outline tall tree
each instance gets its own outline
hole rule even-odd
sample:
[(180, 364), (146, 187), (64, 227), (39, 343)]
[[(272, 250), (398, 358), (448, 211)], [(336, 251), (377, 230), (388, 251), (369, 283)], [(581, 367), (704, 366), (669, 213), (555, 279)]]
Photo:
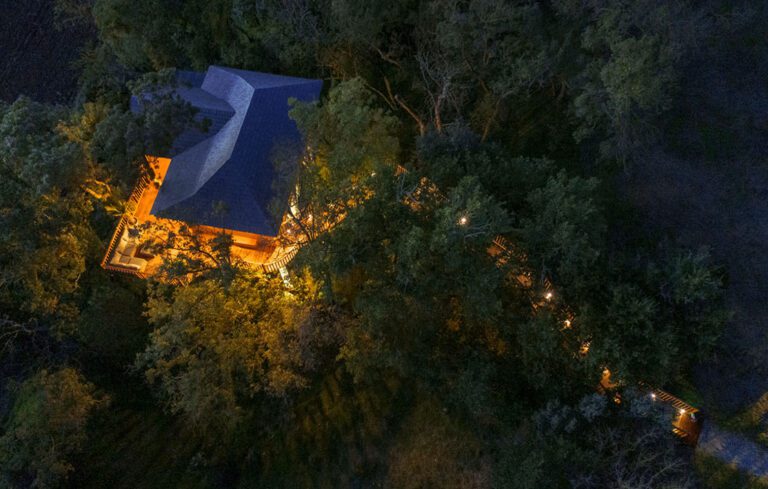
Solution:
[(3, 148), (0, 154), (0, 168), (4, 176), (0, 181), (0, 224), (4, 230), (0, 240), (0, 305), (6, 314), (17, 316), (21, 314), (71, 321), (78, 311), (66, 299), (77, 292), (79, 277), (83, 274), (88, 246), (94, 239), (86, 221), (92, 209), (90, 199), (82, 187), (89, 173), (81, 148), (77, 144), (69, 142), (57, 128), (60, 122), (68, 117), (67, 110), (57, 107), (48, 107), (22, 98), (10, 106), (0, 107), (0, 140)]
[(146, 350), (137, 357), (136, 368), (143, 372), (148, 382), (156, 386), (157, 392), (171, 412), (183, 414), (198, 428), (230, 436), (234, 427), (254, 414), (261, 401), (271, 398), (287, 400), (293, 392), (307, 387), (311, 381), (311, 375), (327, 358), (325, 351), (339, 341), (335, 331), (341, 326), (331, 310), (312, 306), (313, 286), (295, 278), (292, 289), (287, 289), (279, 279), (242, 271), (225, 284), (216, 278), (202, 278), (189, 284), (172, 286), (157, 284), (152, 288), (147, 305), (148, 320), (155, 327)]
[(88, 382), (73, 368), (64, 368), (56, 371), (40, 371), (19, 386), (11, 414), (3, 426), (3, 433), (0, 437), (0, 479), (6, 487), (54, 488), (59, 486), (74, 469), (71, 459), (82, 450), (87, 439), (86, 429), (89, 418), (108, 401), (96, 392), (94, 385)]

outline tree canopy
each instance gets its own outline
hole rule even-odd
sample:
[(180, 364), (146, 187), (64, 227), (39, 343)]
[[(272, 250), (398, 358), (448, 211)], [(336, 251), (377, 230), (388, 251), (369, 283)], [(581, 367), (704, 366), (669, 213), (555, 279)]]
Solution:
[[(688, 143), (664, 133), (690, 123), (684, 104), (695, 56), (706, 57), (721, 35), (735, 43), (750, 42), (740, 25), (757, 25), (765, 14), (716, 1), (344, 0), (57, 0), (58, 14), (96, 30), (99, 39), (82, 53), (79, 95), (65, 105), (45, 105), (24, 97), (0, 107), (0, 484), (12, 487), (105, 487), (104, 466), (126, 473), (122, 487), (153, 487), (150, 474), (159, 472), (185, 487), (281, 487), (520, 487), (693, 487), (693, 470), (672, 436), (667, 415), (650, 402), (644, 386), (690, 386), (694, 365), (710, 357), (728, 320), (721, 254), (663, 228), (649, 227), (622, 188), (625, 173), (643, 165), (653, 152)], [(251, 268), (232, 253), (233, 239), (225, 232), (203, 240), (190, 223), (155, 222), (146, 249), (165, 260), (158, 275), (145, 281), (98, 267), (135, 180), (154, 171), (144, 155), (165, 153), (185, 128), (207, 129), (193, 108), (170, 90), (177, 70), (203, 70), (213, 64), (324, 80), (317, 102), (289, 101), (289, 114), (304, 139), (301, 148), (276, 147), (272, 155), (276, 179), (275, 219), (284, 223), (280, 244), (299, 248), (285, 276)], [(606, 370), (614, 384), (598, 387)], [(131, 94), (143, 109), (130, 111)]]

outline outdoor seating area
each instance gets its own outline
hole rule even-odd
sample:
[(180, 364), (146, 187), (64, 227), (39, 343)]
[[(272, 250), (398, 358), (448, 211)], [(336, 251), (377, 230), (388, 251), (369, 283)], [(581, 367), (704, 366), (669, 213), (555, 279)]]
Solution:
[(120, 267), (141, 272), (145, 271), (148, 261), (151, 256), (141, 252), (141, 245), (138, 232), (133, 228), (129, 226), (125, 226), (113, 251), (112, 257), (109, 261), (110, 266)]

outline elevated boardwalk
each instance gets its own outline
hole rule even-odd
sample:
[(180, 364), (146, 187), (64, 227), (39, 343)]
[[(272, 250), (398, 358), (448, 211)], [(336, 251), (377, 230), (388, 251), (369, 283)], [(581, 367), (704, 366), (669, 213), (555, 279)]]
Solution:
[(677, 436), (685, 443), (691, 446), (696, 446), (699, 440), (702, 431), (703, 421), (702, 415), (698, 409), (673, 395), (660, 389), (650, 388), (649, 395), (656, 401), (665, 403), (675, 409), (674, 416), (672, 423), (673, 427), (673, 433)]

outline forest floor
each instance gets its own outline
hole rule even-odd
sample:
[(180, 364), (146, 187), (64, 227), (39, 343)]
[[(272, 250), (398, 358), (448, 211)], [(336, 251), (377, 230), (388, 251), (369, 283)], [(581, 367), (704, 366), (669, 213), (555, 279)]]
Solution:
[(201, 489), (209, 486), (210, 481), (205, 479), (205, 459), (199, 455), (201, 448), (198, 438), (187, 428), (185, 420), (163, 413), (160, 408), (153, 406), (139, 406), (123, 400), (110, 409), (108, 415), (100, 416), (92, 426), (93, 434), (78, 466), (83, 468), (74, 473), (68, 483), (67, 487), (85, 489), (109, 488), (114, 489), (164, 489), (168, 488), (187, 489)]
[(0, 24), (0, 101), (11, 102), (22, 94), (38, 101), (52, 103), (65, 103), (71, 100), (76, 93), (78, 72), (74, 65), (77, 61), (82, 50), (95, 36), (93, 29), (82, 24), (76, 25), (70, 23), (58, 26), (54, 14), (54, 0), (26, 0), (4, 2)]

